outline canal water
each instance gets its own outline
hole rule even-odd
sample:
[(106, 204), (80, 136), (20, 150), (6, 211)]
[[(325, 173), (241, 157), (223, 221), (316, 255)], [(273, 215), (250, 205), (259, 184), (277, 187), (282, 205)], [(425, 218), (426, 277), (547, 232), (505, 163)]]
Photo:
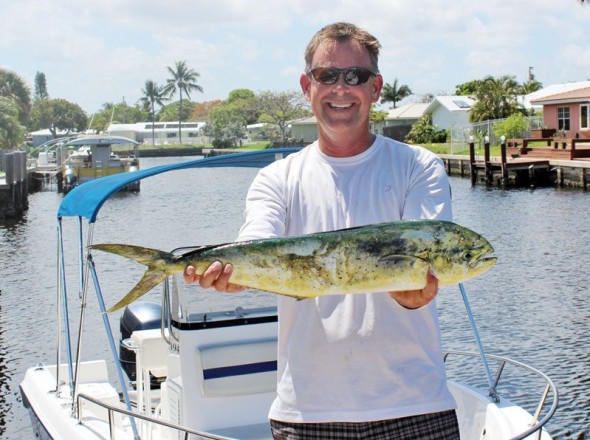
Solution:
[[(471, 188), (469, 179), (452, 177), (454, 220), (483, 234), (495, 245), (498, 262), (494, 269), (464, 285), (487, 353), (507, 356), (530, 365), (546, 373), (555, 381), (560, 393), (560, 407), (547, 428), (557, 439), (585, 439), (590, 435), (590, 305), (588, 291), (590, 284), (590, 192), (550, 188), (503, 190), (481, 186)], [(23, 407), (18, 386), (27, 368), (41, 362), (55, 363), (56, 243), (56, 211), (62, 198), (54, 189), (30, 194), (29, 209), (22, 220), (0, 223), (0, 438), (24, 440), (33, 438), (27, 413)], [(257, 170), (220, 168), (179, 171), (143, 180), (140, 194), (118, 194), (103, 206), (96, 228), (94, 242), (122, 242), (169, 250), (181, 246), (232, 241), (241, 223), (245, 193)], [(447, 287), (441, 290), (438, 301), (445, 348), (476, 351), (459, 290)], [(136, 282), (144, 269), (120, 258), (95, 254), (107, 305), (112, 304)], [(83, 354), (84, 359), (109, 356), (95, 299), (91, 295), (88, 308), (91, 316), (85, 324), (89, 332)], [(244, 293), (236, 296), (212, 295), (210, 308), (216, 308), (220, 297), (233, 306), (268, 305), (273, 296)], [(142, 168), (178, 161), (188, 158), (142, 158)], [(516, 392), (516, 400), (524, 405), (527, 395), (518, 389), (503, 389), (501, 381), (499, 392)], [(74, 285), (70, 290), (72, 317), (78, 311)], [(78, 224), (72, 220), (64, 225), (66, 234), (74, 235)], [(110, 316), (112, 328), (118, 338), (118, 313)], [(74, 257), (76, 250), (73, 240), (66, 243), (66, 253)], [(533, 385), (533, 393), (541, 394), (534, 380), (522, 378), (524, 385)], [(158, 291), (149, 298), (158, 301)]]

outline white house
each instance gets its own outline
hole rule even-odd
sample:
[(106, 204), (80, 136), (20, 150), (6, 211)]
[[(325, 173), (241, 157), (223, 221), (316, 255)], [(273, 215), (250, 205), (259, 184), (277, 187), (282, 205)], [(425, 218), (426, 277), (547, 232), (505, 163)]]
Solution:
[(315, 115), (311, 117), (303, 118), (292, 121), (290, 125), (291, 133), (291, 137), (297, 141), (303, 140), (303, 144), (309, 144), (317, 140), (318, 136), (317, 119), (316, 121)]
[[(106, 131), (109, 134), (127, 137), (135, 140), (140, 143), (147, 144), (152, 144), (152, 122), (139, 122), (132, 124), (111, 124)], [(178, 131), (178, 121), (175, 122), (155, 122), (153, 126), (154, 140), (156, 145), (179, 144)], [(209, 142), (209, 138), (203, 136), (201, 130), (206, 124), (206, 122), (181, 122), (182, 144), (200, 144)]]
[(461, 126), (469, 124), (469, 114), (472, 107), (476, 100), (468, 96), (437, 96), (426, 108), (425, 113), (432, 114), (432, 122), (439, 130), (444, 129), (449, 129), (455, 126)]

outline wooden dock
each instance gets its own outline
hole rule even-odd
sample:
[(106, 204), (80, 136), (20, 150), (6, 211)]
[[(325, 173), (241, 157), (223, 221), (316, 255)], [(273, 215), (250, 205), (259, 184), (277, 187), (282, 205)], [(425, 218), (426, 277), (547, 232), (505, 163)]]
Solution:
[[(547, 186), (565, 186), (590, 189), (590, 158), (581, 157), (577, 159), (561, 158), (549, 158), (546, 150), (545, 155), (538, 154), (522, 155), (513, 153), (509, 155), (510, 148), (505, 145), (501, 145), (501, 157), (490, 157), (489, 145), (484, 145), (484, 156), (476, 155), (474, 145), (470, 144), (470, 156), (462, 155), (441, 155), (448, 175), (459, 175), (463, 177), (470, 177), (473, 185), (479, 182), (489, 185), (497, 185), (501, 187), (516, 186), (524, 187)], [(535, 148), (535, 150), (543, 150), (543, 148)]]
[(0, 219), (19, 217), (24, 211), (28, 209), (28, 185), (26, 152), (18, 152), (4, 153), (3, 151), (2, 157), (1, 166), (5, 174), (0, 180)]

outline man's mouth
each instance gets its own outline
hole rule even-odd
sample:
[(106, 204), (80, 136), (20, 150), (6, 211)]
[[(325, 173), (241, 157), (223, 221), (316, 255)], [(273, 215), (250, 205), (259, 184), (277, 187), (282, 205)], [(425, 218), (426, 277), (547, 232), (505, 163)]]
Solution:
[(331, 108), (338, 109), (347, 109), (353, 106), (351, 105), (353, 104), (339, 104), (329, 103), (329, 107)]

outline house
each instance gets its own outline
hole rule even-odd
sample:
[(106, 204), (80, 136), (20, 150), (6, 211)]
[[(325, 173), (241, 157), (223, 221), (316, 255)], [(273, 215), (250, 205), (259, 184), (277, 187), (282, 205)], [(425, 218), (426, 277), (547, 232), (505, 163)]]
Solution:
[[(178, 131), (178, 122), (154, 122), (153, 127), (154, 139), (152, 140), (152, 122), (141, 122), (130, 124), (111, 124), (106, 131), (108, 134), (127, 137), (135, 140), (140, 143), (149, 144), (153, 142), (157, 145), (174, 144), (179, 144)], [(199, 144), (208, 143), (209, 139), (203, 136), (201, 129), (207, 124), (204, 122), (181, 122), (182, 144)]]
[(577, 88), (559, 92), (554, 94), (544, 96), (531, 100), (531, 105), (543, 105), (543, 113), (544, 123), (547, 128), (554, 129), (561, 133), (568, 138), (590, 138), (590, 81), (588, 85)]
[(469, 113), (476, 100), (468, 96), (437, 96), (426, 108), (425, 113), (432, 114), (432, 124), (439, 130), (445, 129), (449, 130), (456, 126), (464, 126), (469, 125)]
[[(430, 103), (412, 103), (390, 110), (384, 121), (375, 122), (371, 124), (371, 131), (378, 134), (382, 134), (391, 138), (403, 141), (413, 124), (425, 114), (432, 113), (433, 124), (439, 130), (450, 129), (454, 126), (470, 125), (468, 120), (470, 109), (476, 101), (472, 98), (467, 96), (438, 96)], [(310, 117), (291, 122), (291, 136), (295, 139), (303, 139), (305, 144), (315, 141), (318, 136), (316, 117)]]
[(385, 120), (373, 123), (372, 132), (380, 134), (403, 142), (406, 136), (410, 132), (412, 125), (418, 121), (424, 114), (429, 105), (428, 103), (412, 103), (389, 110)]
[(302, 144), (306, 145), (311, 143), (318, 139), (318, 134), (317, 121), (314, 115), (311, 117), (303, 118), (292, 121), (290, 125), (291, 137), (297, 141), (303, 140)]
[[(49, 129), (44, 129), (35, 131), (28, 133), (28, 137), (31, 146), (36, 147), (41, 145), (54, 139), (55, 138)], [(57, 138), (65, 136), (69, 134), (69, 132), (64, 130), (57, 130), (56, 135)]]

